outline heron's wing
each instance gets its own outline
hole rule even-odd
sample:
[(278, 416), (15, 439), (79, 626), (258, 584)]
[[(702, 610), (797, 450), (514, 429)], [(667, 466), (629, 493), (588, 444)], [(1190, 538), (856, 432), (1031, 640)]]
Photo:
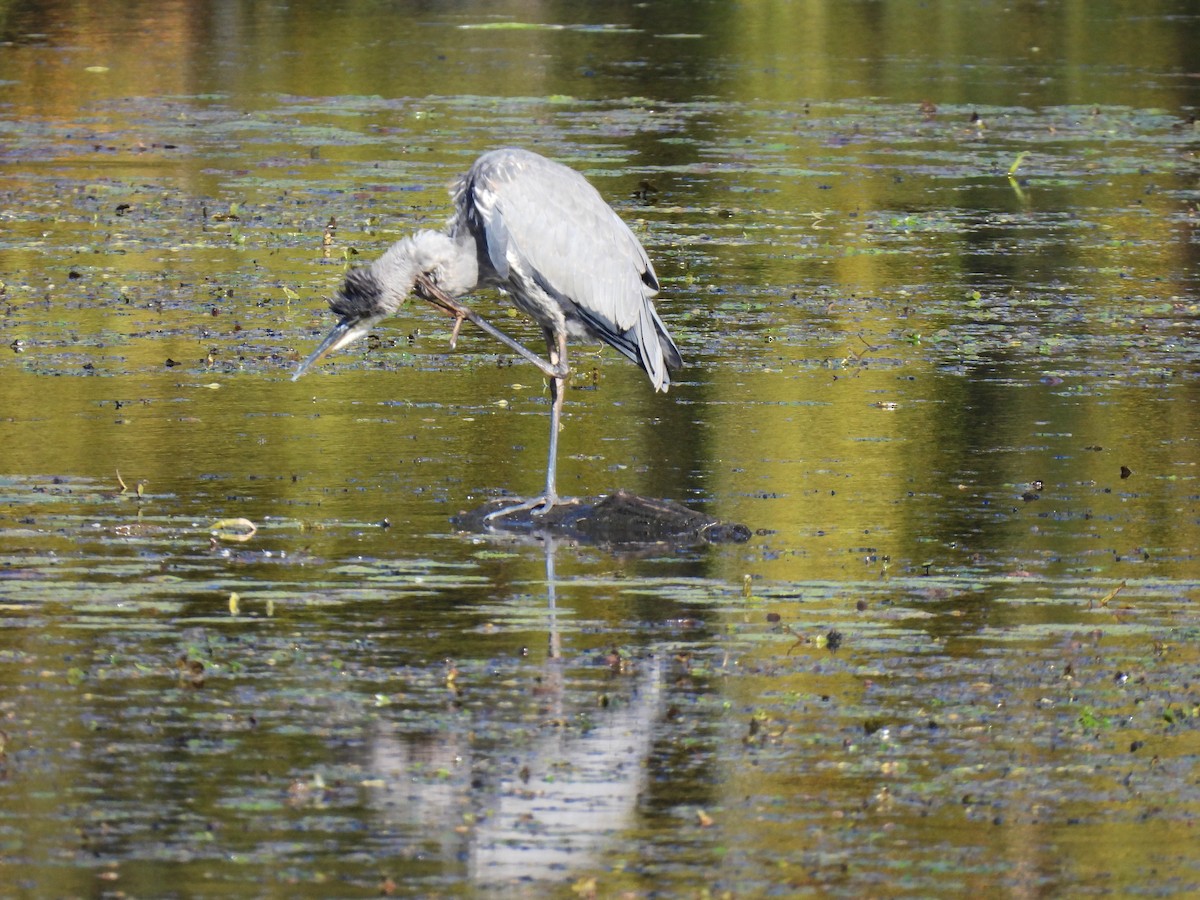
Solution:
[(573, 170), (523, 150), (499, 150), (482, 156), (459, 186), (459, 207), (475, 217), (486, 241), (488, 257), (502, 279), (530, 278), (551, 297), (574, 304), (575, 311), (600, 337), (646, 368), (657, 387), (664, 384), (662, 366), (678, 366), (679, 355), (649, 300), (660, 287), (650, 261), (635, 235), (582, 176)]

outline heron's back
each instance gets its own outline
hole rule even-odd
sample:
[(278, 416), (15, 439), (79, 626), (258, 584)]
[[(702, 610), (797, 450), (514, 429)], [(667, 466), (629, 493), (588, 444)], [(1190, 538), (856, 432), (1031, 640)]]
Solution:
[(483, 154), (457, 184), (454, 191), (457, 215), (453, 228), (468, 228), (477, 240), (481, 279), (504, 289), (518, 306), (551, 334), (586, 335), (609, 344), (646, 370), (656, 390), (665, 390), (670, 382), (668, 370), (682, 366), (680, 355), (651, 301), (660, 286), (650, 261), (635, 235), (583, 176), (569, 168), (525, 149), (505, 148)]

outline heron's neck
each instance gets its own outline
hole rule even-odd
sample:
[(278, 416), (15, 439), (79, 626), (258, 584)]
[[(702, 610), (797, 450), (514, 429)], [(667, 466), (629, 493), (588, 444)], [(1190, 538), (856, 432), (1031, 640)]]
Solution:
[(436, 231), (422, 231), (396, 242), (371, 266), (372, 272), (383, 287), (382, 303), (388, 312), (394, 312), (413, 289), (416, 279), (422, 275), (427, 275), (452, 297), (464, 294), (476, 286), (478, 279), (478, 264), (473, 246), (460, 246), (459, 242), (445, 233)]

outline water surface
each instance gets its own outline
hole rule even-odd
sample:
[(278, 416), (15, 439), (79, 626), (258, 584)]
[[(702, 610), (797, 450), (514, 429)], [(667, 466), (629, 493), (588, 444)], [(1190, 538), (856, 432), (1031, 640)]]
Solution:
[[(614, 3), (61, 4), (0, 4), (0, 594), (0, 879), (16, 896), (698, 895), (1188, 894), (1197, 889), (1198, 475), (1196, 16), (1188, 4)], [(542, 376), (475, 332), (450, 349), (447, 322), (417, 304), (295, 384), (289, 374), (332, 323), (324, 303), (351, 265), (448, 216), (447, 186), (480, 151), (506, 143), (531, 147), (582, 170), (640, 235), (664, 283), (659, 308), (688, 364), (665, 397), (616, 354), (579, 346), (560, 444), (560, 488), (586, 496), (621, 488), (682, 501), (755, 530), (743, 546), (632, 552), (459, 534), (451, 516), (502, 492), (527, 493), (541, 485), (549, 408)], [(536, 346), (536, 332), (484, 295), (477, 307)], [(210, 532), (219, 519), (255, 523), (250, 541)]]

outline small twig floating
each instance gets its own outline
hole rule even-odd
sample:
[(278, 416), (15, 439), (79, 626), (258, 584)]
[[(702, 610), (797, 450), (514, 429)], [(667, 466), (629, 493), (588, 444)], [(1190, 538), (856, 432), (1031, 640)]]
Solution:
[[(1106, 608), (1111, 600), (1112, 600), (1126, 587), (1126, 581), (1123, 580), (1095, 604), (1102, 608)], [(1093, 608), (1093, 601), (1089, 601), (1089, 609)]]

